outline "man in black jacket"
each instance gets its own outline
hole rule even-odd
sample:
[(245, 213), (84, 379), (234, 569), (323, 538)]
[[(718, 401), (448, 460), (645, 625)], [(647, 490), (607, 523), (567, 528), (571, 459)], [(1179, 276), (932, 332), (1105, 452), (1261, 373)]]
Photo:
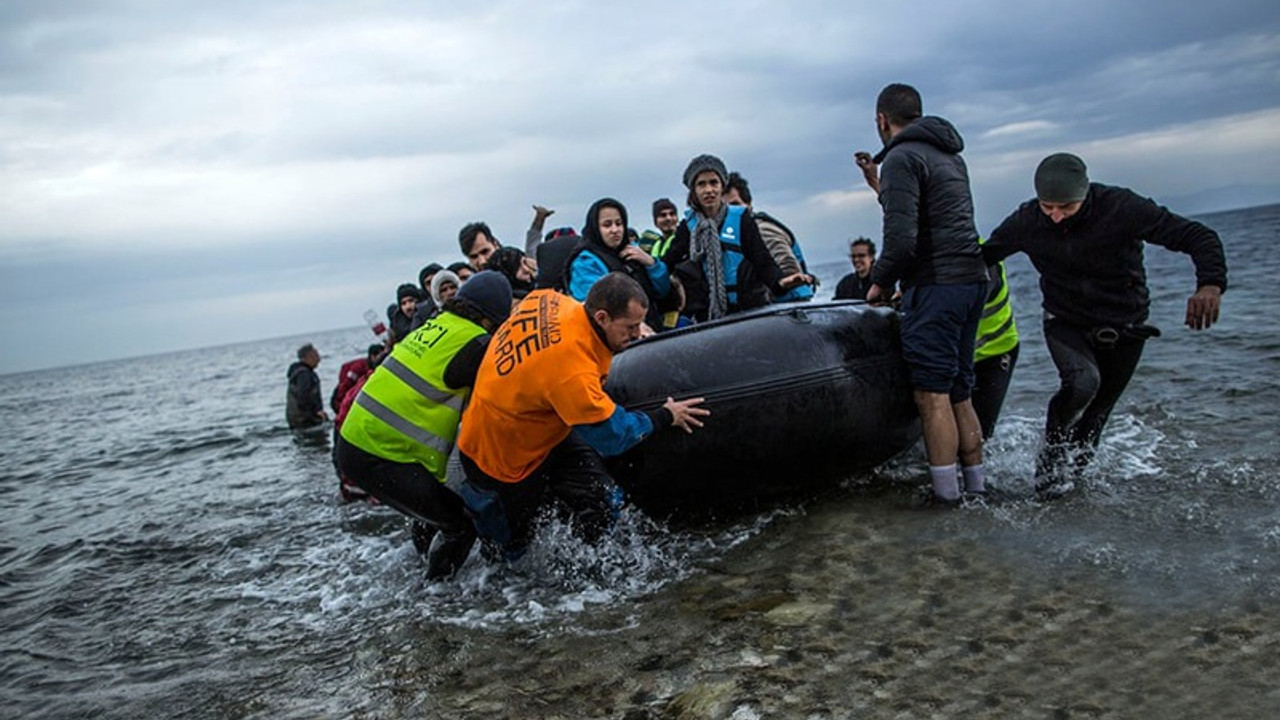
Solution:
[(287, 369), (288, 387), (286, 402), (286, 419), (291, 429), (306, 429), (324, 423), (328, 418), (324, 408), (320, 386), (320, 381), (314, 370), (320, 362), (321, 356), (314, 346), (308, 342), (297, 350), (297, 360)]
[(833, 300), (850, 299), (864, 300), (870, 285), (871, 269), (875, 260), (876, 247), (873, 241), (865, 237), (858, 237), (850, 242), (849, 252), (854, 271), (841, 278), (837, 285)]
[(945, 506), (958, 504), (961, 494), (955, 463), (961, 460), (965, 493), (985, 494), (981, 430), (971, 400), (975, 338), (985, 296), (988, 276), (979, 245), (966, 165), (960, 155), (964, 142), (954, 127), (941, 117), (923, 116), (920, 94), (908, 85), (892, 84), (881, 90), (876, 107), (876, 128), (885, 146), (873, 160), (881, 165), (879, 198), (884, 214), (883, 250), (872, 269), (867, 301), (887, 298), (896, 281), (902, 285), (902, 344), (922, 422), (934, 501)]
[(1085, 163), (1077, 156), (1060, 152), (1043, 159), (1035, 173), (1036, 199), (1026, 202), (1000, 224), (981, 249), (990, 265), (1018, 252), (1025, 252), (1040, 275), (1044, 314), (1044, 335), (1062, 384), (1048, 406), (1044, 445), (1037, 458), (1036, 490), (1044, 500), (1059, 497), (1073, 491), (1075, 476), (1092, 458), (1107, 419), (1134, 372), (1147, 338), (1160, 335), (1158, 329), (1148, 326), (1149, 298), (1143, 261), (1144, 240), (1191, 256), (1196, 269), (1197, 289), (1187, 302), (1186, 323), (1193, 330), (1206, 329), (1218, 320), (1221, 295), (1228, 285), (1224, 250), (1217, 234), (1206, 226), (1177, 215), (1126, 188), (1089, 183)]

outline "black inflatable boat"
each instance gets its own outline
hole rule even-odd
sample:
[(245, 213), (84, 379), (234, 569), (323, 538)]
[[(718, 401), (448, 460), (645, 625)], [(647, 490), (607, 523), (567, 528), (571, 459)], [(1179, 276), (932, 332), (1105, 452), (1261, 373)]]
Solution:
[(920, 436), (920, 426), (900, 350), (896, 313), (857, 301), (780, 304), (648, 338), (615, 355), (605, 389), (616, 401), (630, 409), (653, 409), (672, 396), (679, 399), (702, 396), (712, 413), (705, 427), (690, 435), (679, 431), (661, 431), (627, 454), (611, 461), (612, 471), (633, 502), (646, 511), (667, 514), (680, 511), (714, 509), (829, 487), (854, 473), (870, 469), (913, 445)]

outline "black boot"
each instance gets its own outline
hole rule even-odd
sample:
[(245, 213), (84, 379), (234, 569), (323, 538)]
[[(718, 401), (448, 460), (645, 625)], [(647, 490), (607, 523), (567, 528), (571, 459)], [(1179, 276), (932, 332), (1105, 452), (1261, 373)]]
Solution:
[(465, 562), (476, 539), (474, 530), (455, 537), (446, 537), (442, 534), (439, 540), (431, 550), (427, 557), (428, 566), (427, 571), (428, 580), (446, 579), (452, 577)]
[(438, 531), (435, 527), (420, 520), (412, 520), (410, 524), (410, 532), (412, 541), (415, 548), (421, 555), (426, 556), (428, 555), (432, 542)]

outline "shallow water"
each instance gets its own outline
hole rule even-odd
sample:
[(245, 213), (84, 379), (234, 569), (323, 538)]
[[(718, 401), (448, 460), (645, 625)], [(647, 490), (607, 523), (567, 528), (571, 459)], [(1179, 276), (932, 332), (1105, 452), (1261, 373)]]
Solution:
[[(0, 378), (0, 501), (7, 512), (0, 530), (1, 714), (16, 717), (328, 717), (569, 718), (1266, 717), (1280, 714), (1280, 486), (1275, 477), (1280, 345), (1272, 319), (1280, 264), (1270, 247), (1280, 232), (1280, 206), (1204, 217), (1226, 241), (1233, 275), (1221, 324), (1205, 334), (1179, 327), (1194, 278), (1187, 258), (1156, 248), (1147, 253), (1156, 324), (1163, 328), (1119, 406), (1080, 497), (1047, 506), (1023, 501), (944, 514), (906, 510), (924, 464), (918, 450), (818, 497), (694, 526), (669, 526), (632, 514), (603, 547), (585, 549), (555, 524), (529, 557), (511, 567), (492, 567), (473, 556), (456, 582), (429, 585), (400, 518), (384, 508), (339, 504), (326, 436), (293, 436), (283, 423), (284, 371), (297, 345), (313, 340), (328, 357), (319, 370), (327, 393), (342, 360), (359, 355), (369, 338), (362, 328)], [(998, 433), (988, 448), (990, 475), (1012, 491), (1026, 491), (1045, 403), (1057, 382), (1040, 337), (1034, 276), (1019, 258), (1009, 267), (1024, 348)], [(817, 267), (828, 294), (844, 267)]]

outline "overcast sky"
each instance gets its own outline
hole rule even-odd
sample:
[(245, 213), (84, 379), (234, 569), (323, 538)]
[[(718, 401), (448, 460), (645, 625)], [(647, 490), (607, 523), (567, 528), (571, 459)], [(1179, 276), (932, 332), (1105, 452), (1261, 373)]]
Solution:
[(888, 82), (908, 82), (922, 91), (926, 113), (948, 117), (964, 136), (981, 232), (987, 232), (1030, 194), (1033, 169), (1042, 156), (1062, 149), (1083, 155), (1097, 181), (1129, 186), (1187, 214), (1280, 201), (1280, 14), (1273, 0), (1181, 3), (1113, 0), (854, 3), (843, 0), (775, 2), (286, 2), (7, 2), (0, 5), (0, 373), (357, 325), (367, 307), (381, 311), (427, 262), (462, 259), (455, 236), (465, 222), (484, 218), (504, 242), (520, 244), (535, 201), (557, 209), (549, 225), (580, 225), (591, 201), (613, 195), (628, 205), (635, 226), (649, 227), (651, 200), (667, 195), (683, 206), (681, 175), (690, 157), (713, 152), (751, 180), (756, 202), (796, 230), (811, 260), (836, 260), (851, 235), (880, 236), (879, 209), (851, 162), (854, 149), (878, 150), (873, 121), (874, 96)]

